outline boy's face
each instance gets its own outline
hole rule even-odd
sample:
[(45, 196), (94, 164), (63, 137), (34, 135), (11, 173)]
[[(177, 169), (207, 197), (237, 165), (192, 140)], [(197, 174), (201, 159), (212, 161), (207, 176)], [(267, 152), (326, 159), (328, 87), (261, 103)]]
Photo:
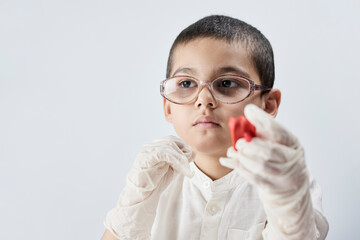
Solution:
[[(228, 148), (232, 145), (230, 133), (228, 126), (228, 121), (231, 116), (235, 117), (244, 115), (244, 108), (247, 104), (252, 103), (264, 108), (264, 102), (260, 95), (260, 91), (256, 91), (253, 95), (241, 102), (233, 104), (228, 104), (220, 102), (213, 97), (208, 87), (204, 87), (194, 102), (182, 105), (172, 103), (164, 98), (164, 110), (167, 121), (172, 123), (178, 135), (190, 145), (195, 152), (200, 152), (204, 154), (216, 156), (225, 156)], [(200, 38), (191, 41), (185, 45), (183, 44), (177, 46), (173, 54), (172, 69), (170, 76), (183, 75), (191, 76), (206, 82), (211, 81), (221, 75), (230, 74), (234, 74), (249, 78), (257, 84), (261, 84), (259, 77), (245, 48), (239, 43), (229, 43), (223, 40), (219, 40), (210, 38)], [(209, 123), (195, 123), (203, 116), (202, 120)]]

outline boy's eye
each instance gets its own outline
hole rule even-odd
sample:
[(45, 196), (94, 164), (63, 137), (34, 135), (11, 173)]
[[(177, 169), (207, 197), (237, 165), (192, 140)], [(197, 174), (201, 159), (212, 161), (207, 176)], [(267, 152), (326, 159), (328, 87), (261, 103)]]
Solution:
[(217, 87), (224, 88), (244, 88), (246, 84), (245, 84), (238, 80), (232, 79), (222, 79), (217, 83)]
[(232, 87), (236, 86), (236, 83), (232, 82), (234, 81), (228, 80), (224, 80), (221, 82), (221, 86), (224, 87)]
[(186, 88), (195, 87), (196, 85), (196, 83), (194, 81), (190, 80), (184, 80), (180, 82), (179, 85), (184, 88)]

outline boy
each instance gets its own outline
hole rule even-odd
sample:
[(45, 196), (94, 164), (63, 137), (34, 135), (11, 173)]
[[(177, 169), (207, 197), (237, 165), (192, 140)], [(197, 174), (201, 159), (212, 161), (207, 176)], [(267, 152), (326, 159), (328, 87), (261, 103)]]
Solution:
[[(170, 51), (167, 69), (167, 79), (161, 83), (161, 93), (164, 98), (164, 109), (166, 120), (172, 124), (181, 139), (172, 136), (157, 140), (142, 147), (133, 167), (127, 177), (127, 183), (120, 196), (117, 207), (109, 212), (105, 221), (106, 230), (102, 239), (242, 239), (325, 239), (328, 231), (328, 224), (321, 210), (321, 191), (314, 181), (309, 181), (302, 148), (296, 138), (273, 119), (277, 113), (281, 97), (280, 90), (272, 89), (274, 78), (274, 65), (272, 49), (267, 39), (255, 28), (239, 20), (224, 16), (209, 16), (198, 21), (182, 31), (175, 41)], [(229, 117), (245, 116), (256, 128), (256, 137), (249, 142), (239, 138), (236, 144), (237, 151), (233, 150), (228, 123)]]

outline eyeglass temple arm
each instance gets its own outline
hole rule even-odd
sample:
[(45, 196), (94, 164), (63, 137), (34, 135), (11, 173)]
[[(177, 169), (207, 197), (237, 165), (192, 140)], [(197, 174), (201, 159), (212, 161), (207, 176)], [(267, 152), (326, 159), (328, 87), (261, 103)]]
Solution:
[(256, 90), (271, 90), (272, 88), (273, 87), (262, 86), (264, 85), (259, 85), (255, 84), (253, 89)]

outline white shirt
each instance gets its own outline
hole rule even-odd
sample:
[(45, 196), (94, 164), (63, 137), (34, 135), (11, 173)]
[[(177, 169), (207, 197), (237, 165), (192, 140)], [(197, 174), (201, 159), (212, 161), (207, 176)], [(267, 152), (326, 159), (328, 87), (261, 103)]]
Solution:
[[(164, 191), (160, 197), (155, 219), (152, 229), (151, 239), (162, 240), (205, 240), (220, 239), (218, 240), (246, 239), (253, 240), (262, 239), (262, 233), (266, 224), (266, 217), (262, 203), (255, 188), (239, 175), (238, 171), (233, 171), (218, 180), (213, 181), (200, 170), (197, 167), (194, 163), (190, 163), (191, 167), (196, 174), (191, 179), (180, 174), (175, 176), (170, 184)], [(311, 180), (310, 189), (313, 205), (322, 219), (326, 221), (322, 214), (321, 197), (322, 195), (321, 190), (314, 180)], [(328, 231), (322, 233), (320, 228), (320, 233), (322, 240)]]

